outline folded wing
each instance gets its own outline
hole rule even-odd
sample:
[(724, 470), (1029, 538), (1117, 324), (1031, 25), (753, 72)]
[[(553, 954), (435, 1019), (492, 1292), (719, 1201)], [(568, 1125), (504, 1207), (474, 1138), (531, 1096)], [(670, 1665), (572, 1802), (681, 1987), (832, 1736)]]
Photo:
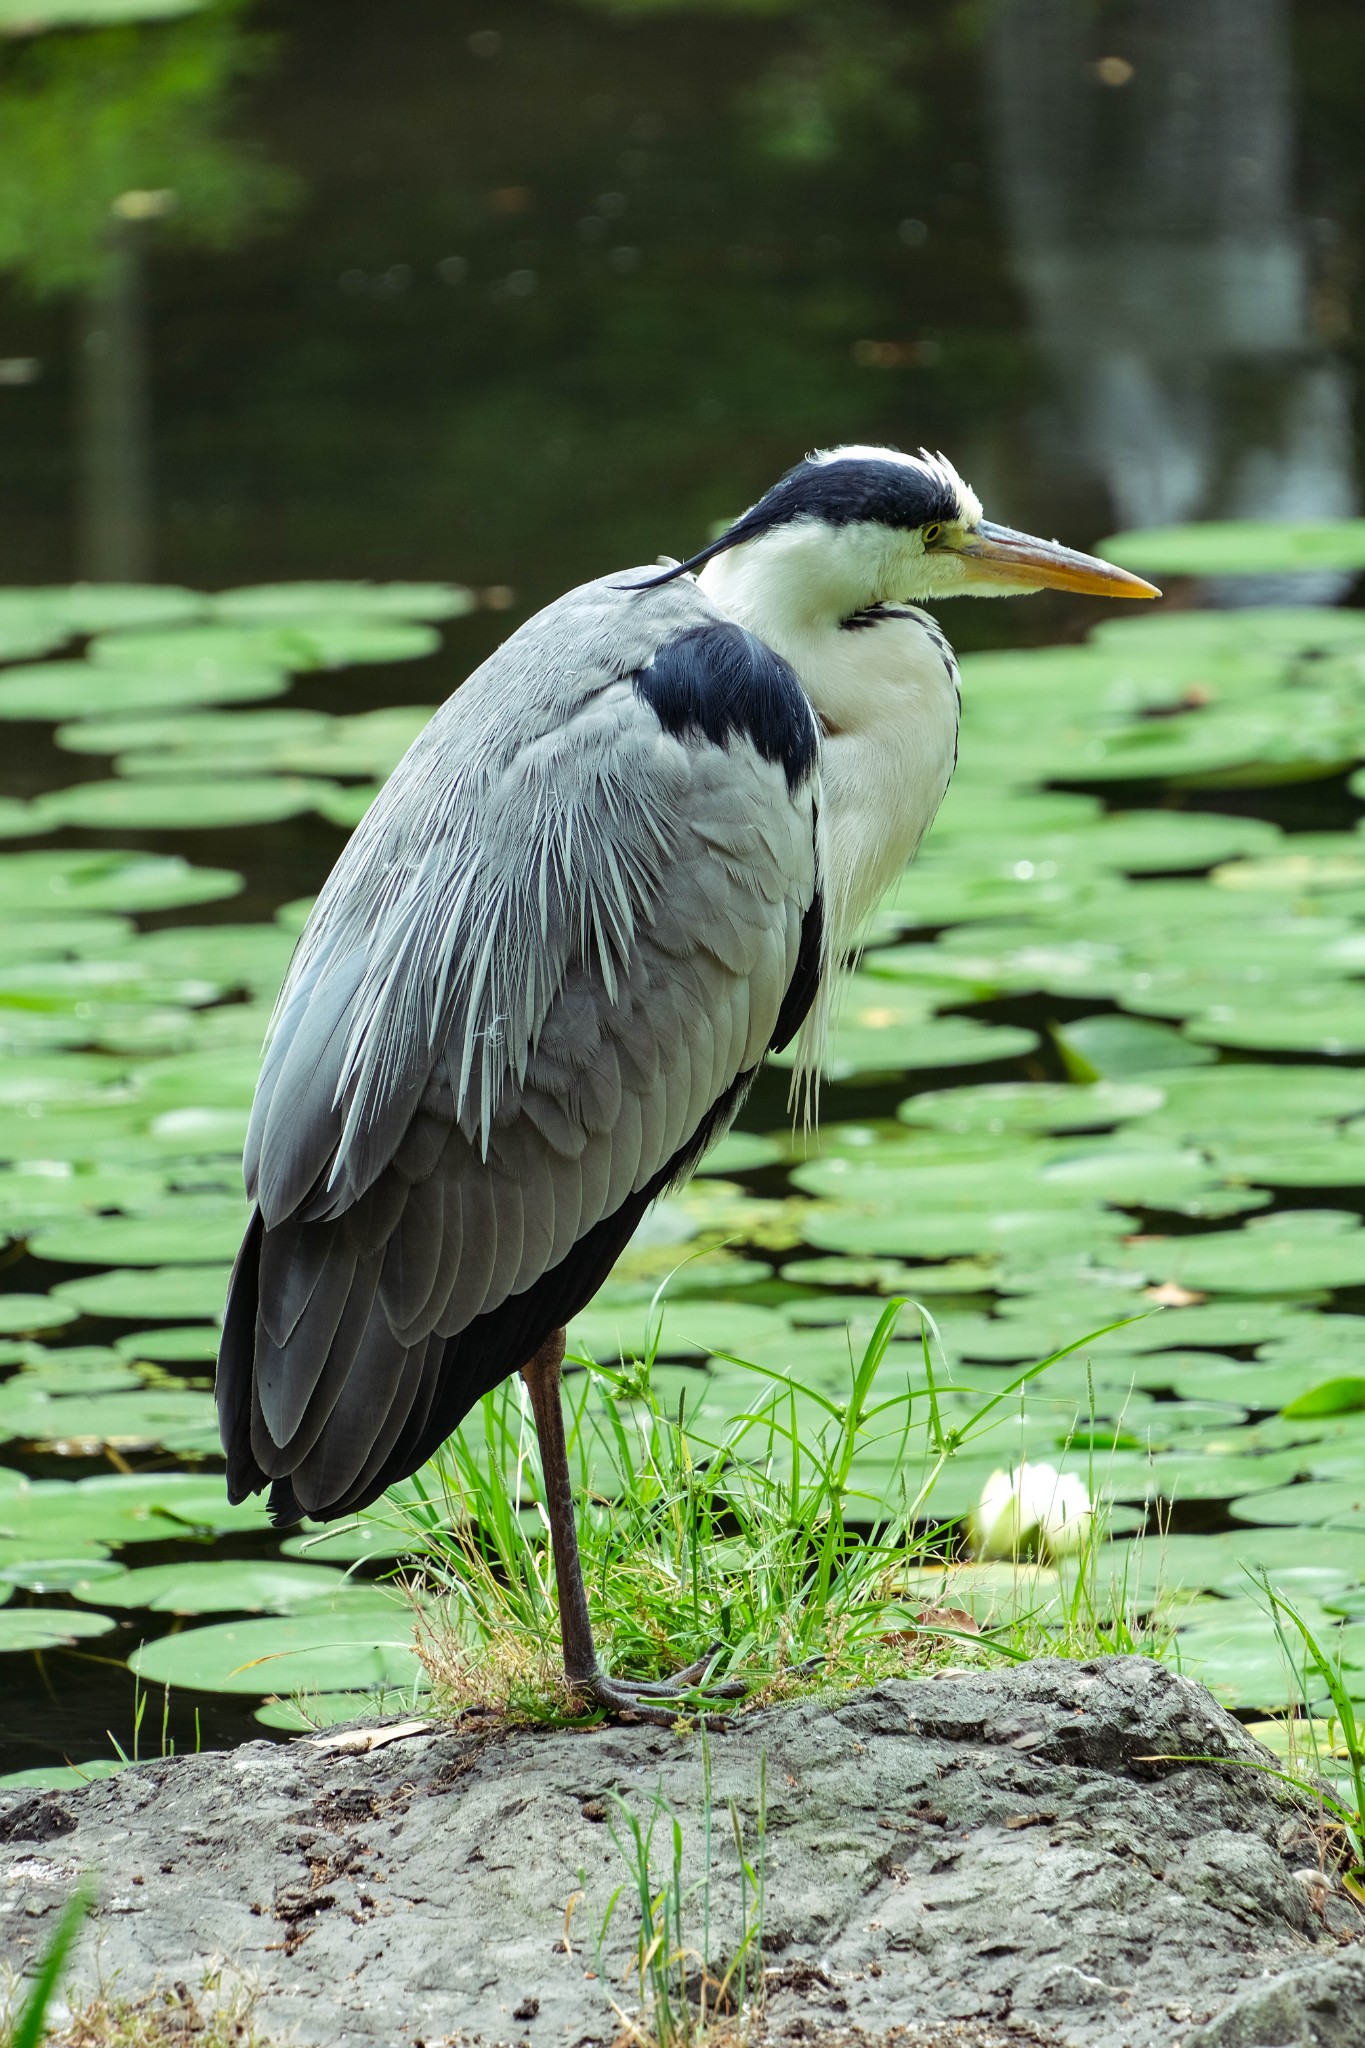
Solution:
[(533, 619), (442, 708), (378, 798), (320, 896), (283, 990), (253, 1112), (245, 1169), (256, 1210), (234, 1272), (220, 1362), (219, 1406), (233, 1498), (272, 1483), (272, 1507), (282, 1518), (350, 1512), (417, 1467), (486, 1390), (518, 1368), (600, 1285), (651, 1199), (728, 1126), (769, 1043), (792, 1035), (823, 967), (815, 849), (816, 747), (812, 715), (789, 668), (684, 584), (640, 594), (598, 583)]

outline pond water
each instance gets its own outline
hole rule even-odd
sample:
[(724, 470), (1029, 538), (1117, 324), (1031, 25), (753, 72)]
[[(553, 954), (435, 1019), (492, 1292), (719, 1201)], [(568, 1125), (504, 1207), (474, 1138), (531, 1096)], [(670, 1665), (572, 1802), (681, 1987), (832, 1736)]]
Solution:
[[(109, 1756), (134, 1733), (134, 1661), (155, 1692), (141, 1744), (192, 1741), (244, 1736), (264, 1693), (405, 1681), (412, 1667), (375, 1592), (335, 1574), (392, 1544), (381, 1527), (307, 1551), (224, 1503), (206, 1373), (242, 1209), (237, 1161), (261, 1033), (305, 902), (422, 718), (525, 613), (586, 574), (695, 545), (809, 445), (847, 439), (944, 446), (1000, 518), (1074, 540), (1203, 518), (1342, 519), (1356, 508), (1349, 253), (1359, 224), (1353, 136), (1365, 25), (1332, 5), (1090, 9), (1014, 3), (909, 29), (896, 9), (412, 5), (399, 37), (356, 5), (210, 10), (151, 26), (43, 33), (4, 47), (13, 124), (0, 171), (32, 204), (0, 255), (12, 272), (0, 309), (3, 795), (0, 811), (0, 1162), (0, 1764), (13, 1771)], [(965, 1512), (992, 1465), (1026, 1453), (1078, 1470), (1115, 1501), (1115, 1531), (1164, 1526), (1139, 1569), (1189, 1590), (1180, 1651), (1242, 1711), (1276, 1709), (1294, 1694), (1242, 1567), (1268, 1564), (1352, 1664), (1365, 1664), (1364, 838), (1355, 783), (1365, 756), (1365, 614), (1353, 606), (1360, 534), (1345, 525), (1307, 551), (1293, 537), (1129, 543), (1171, 592), (1141, 619), (1050, 598), (944, 612), (965, 661), (962, 766), (930, 845), (882, 913), (846, 1006), (817, 1152), (792, 1142), (775, 1073), (706, 1177), (659, 1211), (574, 1336), (598, 1357), (641, 1344), (652, 1287), (693, 1248), (666, 1319), (660, 1383), (697, 1388), (701, 1360), (731, 1350), (833, 1393), (888, 1293), (931, 1308), (960, 1383), (987, 1394), (1051, 1348), (1139, 1314), (1051, 1372), (940, 1485), (938, 1512)], [(701, 1410), (718, 1427), (752, 1391), (713, 1357)], [(55, 184), (39, 144), (55, 121), (71, 137), (73, 176)], [(870, 1445), (857, 1483), (887, 1500), (900, 1474)], [(919, 1372), (909, 1326), (886, 1369)]]

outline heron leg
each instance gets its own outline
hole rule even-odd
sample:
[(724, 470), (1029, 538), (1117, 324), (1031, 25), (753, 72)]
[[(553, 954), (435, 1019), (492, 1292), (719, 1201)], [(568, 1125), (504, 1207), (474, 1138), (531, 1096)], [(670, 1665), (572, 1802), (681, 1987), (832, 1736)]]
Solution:
[[(565, 1670), (571, 1688), (612, 1712), (626, 1712), (663, 1725), (672, 1725), (679, 1711), (656, 1703), (685, 1693), (703, 1679), (715, 1654), (715, 1648), (667, 1683), (617, 1681), (604, 1673), (597, 1659), (577, 1541), (574, 1503), (564, 1430), (560, 1383), (566, 1332), (561, 1328), (552, 1332), (521, 1371), (531, 1398), (539, 1444), (555, 1570)], [(733, 1681), (707, 1689), (712, 1698), (740, 1698), (748, 1687)]]

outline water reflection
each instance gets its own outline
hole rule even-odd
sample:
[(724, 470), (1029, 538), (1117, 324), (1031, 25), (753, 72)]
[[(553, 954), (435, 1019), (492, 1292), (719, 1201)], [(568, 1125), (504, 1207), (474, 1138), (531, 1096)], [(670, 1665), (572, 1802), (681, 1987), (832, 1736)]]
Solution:
[(143, 580), (154, 573), (145, 266), (148, 238), (161, 221), (182, 245), (223, 250), (235, 246), (292, 200), (295, 183), (228, 131), (235, 88), (269, 59), (271, 44), (247, 28), (239, 0), (226, 0), (201, 15), (150, 25), (33, 34), (5, 53), (5, 121), (0, 136), (0, 263), (33, 298), (74, 298), (77, 571), (92, 581)]
[[(1331, 351), (1345, 320), (1330, 279), (1331, 223), (1308, 224), (1294, 212), (1292, 83), (1286, 0), (1144, 0), (1098, 11), (1082, 0), (1003, 0), (987, 36), (988, 95), (1012, 265), (1055, 380), (1065, 431), (1055, 436), (1108, 491), (1117, 525), (1145, 525), (1212, 516), (1331, 518), (1355, 509), (1349, 378)], [(1321, 597), (1336, 594), (1336, 578), (1314, 579)]]

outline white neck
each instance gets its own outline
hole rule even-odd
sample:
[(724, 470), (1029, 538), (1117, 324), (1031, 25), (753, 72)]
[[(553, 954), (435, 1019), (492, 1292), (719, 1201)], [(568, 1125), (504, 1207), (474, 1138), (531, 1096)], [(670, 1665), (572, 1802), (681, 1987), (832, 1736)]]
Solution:
[(864, 627), (846, 628), (841, 622), (871, 604), (890, 600), (906, 565), (890, 544), (885, 561), (869, 562), (864, 527), (856, 544), (844, 545), (841, 532), (796, 524), (713, 559), (698, 579), (710, 600), (790, 662), (822, 724), (821, 805), (826, 839), (825, 886), (830, 947), (836, 960), (856, 948), (872, 910), (916, 851), (943, 798), (955, 763), (959, 706), (956, 664), (933, 619), (910, 606)]

